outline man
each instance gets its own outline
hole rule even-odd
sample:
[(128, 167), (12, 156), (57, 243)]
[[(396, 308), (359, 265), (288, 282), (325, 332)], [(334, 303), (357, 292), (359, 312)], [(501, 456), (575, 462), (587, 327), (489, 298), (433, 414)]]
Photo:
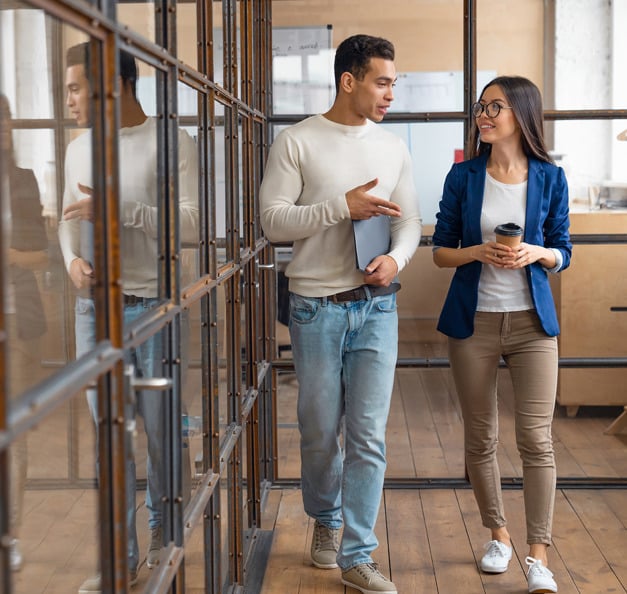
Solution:
[[(396, 277), (415, 252), (420, 239), (421, 223), (408, 149), (399, 138), (375, 125), (383, 119), (391, 103), (396, 76), (393, 45), (387, 40), (358, 34), (340, 43), (335, 58), (336, 99), (328, 112), (307, 119), (281, 132), (271, 148), (260, 192), (262, 226), (270, 241), (293, 241), (293, 258), (286, 270), (290, 291), (290, 332), (295, 369), (299, 381), (298, 414), (301, 437), (302, 492), (305, 511), (315, 520), (311, 549), (312, 563), (321, 569), (342, 568), (342, 583), (366, 593), (397, 593), (394, 584), (379, 572), (370, 555), (378, 544), (374, 529), (381, 497), (385, 468), (385, 435), (397, 355)], [(391, 240), (389, 252), (374, 257), (362, 273), (357, 269), (352, 221), (390, 216)], [(344, 458), (340, 443), (341, 418), (345, 417)], [(338, 532), (343, 525), (341, 545)]]
[[(158, 303), (158, 191), (157, 120), (146, 116), (136, 96), (137, 68), (134, 57), (122, 50), (119, 55), (120, 85), (120, 127), (119, 142), (122, 275), (124, 299), (124, 324), (129, 324), (144, 312)], [(79, 356), (91, 350), (95, 343), (95, 308), (89, 292), (94, 276), (90, 248), (91, 238), (85, 228), (93, 218), (92, 191), (91, 134), (89, 130), (68, 144), (65, 165), (65, 182), (63, 219), (59, 226), (60, 243), (68, 273), (78, 292), (75, 315), (76, 351)], [(137, 396), (137, 410), (143, 417), (148, 444), (146, 505), (149, 511), (150, 543), (146, 561), (149, 569), (157, 565), (162, 544), (161, 505), (164, 490), (161, 436), (166, 405), (160, 393), (139, 392)], [(197, 153), (194, 141), (187, 133), (179, 131), (179, 210), (181, 241), (198, 243)], [(85, 67), (88, 62), (88, 44), (81, 44), (68, 49), (66, 78), (67, 107), (79, 126), (89, 126), (90, 86)], [(139, 560), (135, 505), (135, 467), (132, 461), (127, 468), (129, 483), (127, 507), (129, 578), (131, 585), (136, 582)], [(158, 334), (133, 350), (133, 363), (139, 376), (150, 377), (161, 375), (162, 344)], [(101, 578), (97, 575), (82, 584), (79, 593), (101, 592)], [(97, 419), (97, 392), (88, 389), (87, 398), (92, 416)]]

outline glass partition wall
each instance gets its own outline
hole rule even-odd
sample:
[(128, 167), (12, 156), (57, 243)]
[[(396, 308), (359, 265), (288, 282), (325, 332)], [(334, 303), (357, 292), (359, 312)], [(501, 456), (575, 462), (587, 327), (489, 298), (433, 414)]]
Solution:
[[(553, 291), (561, 323), (559, 388), (553, 433), (560, 484), (623, 485), (627, 484), (626, 414), (620, 416), (627, 399), (622, 388), (627, 374), (623, 335), (627, 328), (624, 274), (619, 273), (627, 253), (627, 211), (626, 174), (627, 142), (618, 139), (627, 126), (627, 88), (617, 66), (626, 48), (620, 25), (625, 22), (625, 6), (562, 0), (505, 2), (497, 0), (393, 1), (384, 3), (350, 0), (331, 4), (322, 0), (276, 0), (273, 4), (273, 98), (269, 132), (271, 140), (288, 125), (329, 108), (334, 94), (332, 70), (334, 48), (350, 34), (369, 33), (388, 38), (395, 44), (397, 79), (392, 106), (382, 124), (405, 141), (411, 151), (423, 222), (423, 240), (412, 261), (400, 274), (402, 288), (398, 295), (399, 329), (399, 360), (387, 434), (388, 462), (385, 485), (405, 487), (466, 485), (461, 416), (448, 364), (446, 338), (435, 329), (453, 271), (433, 265), (430, 242), (444, 179), (453, 163), (464, 159), (469, 127), (474, 123), (469, 110), (486, 83), (497, 75), (522, 75), (536, 82), (544, 97), (546, 135), (553, 158), (567, 173), (571, 206), (571, 231), (575, 245), (571, 267), (553, 278)], [(277, 475), (279, 484), (297, 485), (300, 477), (299, 440), (295, 404), (298, 385), (291, 365), (285, 303), (287, 284), (283, 272), (290, 258), (290, 245), (275, 245), (277, 308), (275, 359), (277, 411)], [(505, 369), (499, 379), (501, 440), (498, 454), (505, 483), (517, 488), (521, 485), (522, 470), (514, 438), (512, 386)]]
[(260, 506), (269, 482), (270, 435), (271, 425), (268, 343), (266, 244), (260, 230), (256, 197), (265, 156), (265, 86), (269, 71), (269, 2), (262, 0), (226, 0), (215, 2), (85, 2), (0, 0), (0, 103), (2, 242), (0, 337), (0, 591), (8, 593), (92, 590), (107, 592), (236, 591), (242, 588), (260, 527)]
[[(472, 103), (486, 82), (498, 74), (521, 74), (534, 80), (544, 93), (547, 135), (556, 161), (565, 168), (570, 185), (574, 254), (572, 267), (555, 280), (554, 292), (562, 325), (560, 383), (554, 433), (560, 482), (625, 486), (627, 473), (623, 407), (625, 313), (625, 161), (627, 157), (627, 88), (618, 67), (627, 47), (617, 27), (627, 19), (622, 3), (527, 0), (434, 0), (373, 2), (369, 0), (226, 0), (207, 2), (78, 2), (67, 0), (0, 1), (0, 123), (0, 202), (2, 217), (0, 291), (0, 590), (6, 593), (75, 592), (88, 580), (98, 579), (103, 592), (170, 592), (240, 592), (249, 587), (263, 530), (260, 511), (269, 486), (299, 484), (299, 438), (295, 415), (297, 383), (291, 367), (284, 272), (291, 246), (268, 245), (260, 228), (257, 196), (268, 146), (279, 129), (330, 107), (334, 94), (332, 71), (334, 48), (348, 35), (366, 32), (390, 38), (397, 49), (395, 101), (383, 124), (411, 147), (424, 224), (423, 243), (402, 275), (399, 297), (399, 360), (388, 433), (387, 486), (465, 485), (460, 414), (446, 359), (446, 344), (434, 327), (451, 275), (433, 266), (429, 244), (444, 176), (453, 162), (463, 159)], [(504, 480), (517, 487), (521, 474), (511, 423), (511, 387), (504, 375), (500, 460)], [(67, 50), (80, 44), (87, 48), (77, 64)], [(136, 75), (121, 64), (121, 51), (131, 56)]]

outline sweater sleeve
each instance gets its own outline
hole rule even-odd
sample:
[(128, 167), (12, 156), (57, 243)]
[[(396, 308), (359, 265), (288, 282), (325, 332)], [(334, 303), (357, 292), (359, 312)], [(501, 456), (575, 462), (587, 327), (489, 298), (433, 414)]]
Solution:
[[(78, 219), (64, 220), (62, 217), (58, 224), (58, 229), (59, 243), (67, 271), (69, 272), (71, 262), (80, 256), (80, 223)], [(75, 178), (70, 170), (75, 160), (74, 153), (75, 144), (70, 143), (67, 149), (64, 166), (65, 184), (63, 195), (62, 210), (64, 210), (70, 205), (77, 201), (76, 193), (72, 191), (71, 186)]]
[(283, 131), (275, 140), (270, 150), (260, 190), (261, 222), (264, 232), (271, 241), (276, 242), (301, 240), (309, 237), (346, 219), (350, 219), (350, 214), (345, 195), (337, 195), (314, 204), (304, 205), (298, 203), (303, 187), (303, 181), (300, 171), (298, 147), (287, 131)]

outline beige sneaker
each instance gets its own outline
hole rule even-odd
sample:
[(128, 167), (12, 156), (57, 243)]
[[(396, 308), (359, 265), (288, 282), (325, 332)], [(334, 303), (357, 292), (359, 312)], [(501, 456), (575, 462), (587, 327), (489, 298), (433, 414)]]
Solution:
[(161, 526), (159, 526), (151, 530), (151, 538), (147, 555), (146, 562), (147, 567), (151, 569), (158, 565), (161, 548), (163, 547), (162, 530)]
[(364, 594), (397, 594), (397, 590), (393, 582), (392, 582), (379, 572), (377, 564), (373, 563), (360, 564), (342, 572), (342, 583), (347, 586), (351, 587), (360, 591)]
[(314, 526), (311, 545), (311, 556), (313, 565), (322, 569), (332, 569), (338, 567), (336, 558), (339, 547), (339, 529), (329, 528), (316, 521)]
[[(97, 574), (89, 578), (82, 583), (78, 591), (78, 594), (99, 594), (102, 590), (102, 585), (101, 574)], [(138, 573), (136, 569), (129, 572), (129, 585), (132, 587), (138, 583)]]

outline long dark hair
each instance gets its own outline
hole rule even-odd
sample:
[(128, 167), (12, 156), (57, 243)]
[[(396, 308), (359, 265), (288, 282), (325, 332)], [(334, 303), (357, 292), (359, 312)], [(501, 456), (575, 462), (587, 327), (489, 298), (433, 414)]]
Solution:
[[(538, 87), (528, 79), (520, 76), (499, 76), (490, 81), (482, 90), (480, 98), (482, 98), (486, 90), (492, 86), (499, 86), (503, 93), (516, 118), (521, 130), (521, 139), (523, 151), (527, 157), (532, 157), (545, 162), (553, 163), (553, 159), (549, 155), (544, 138), (542, 98)], [(469, 139), (469, 147), (471, 156), (475, 157), (490, 151), (492, 144), (481, 142), (478, 127), (475, 123), (472, 127)]]
[(393, 61), (395, 56), (395, 52), (393, 44), (386, 39), (363, 34), (358, 34), (350, 37), (341, 42), (337, 48), (334, 63), (334, 71), (336, 91), (338, 91), (341, 77), (344, 72), (349, 72), (358, 80), (362, 80), (367, 72), (369, 64), (371, 58), (380, 58)]

